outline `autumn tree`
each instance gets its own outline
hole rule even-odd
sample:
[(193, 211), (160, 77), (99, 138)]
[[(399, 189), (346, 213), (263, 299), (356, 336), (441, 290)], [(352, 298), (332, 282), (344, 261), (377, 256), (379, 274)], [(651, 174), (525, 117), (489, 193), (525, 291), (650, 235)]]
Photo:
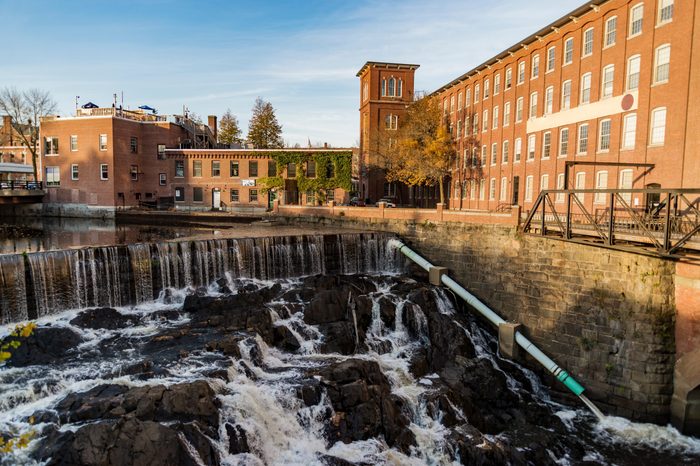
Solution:
[(218, 133), (218, 142), (229, 147), (233, 144), (242, 142), (241, 135), (241, 131), (237, 117), (231, 113), (230, 109), (227, 110), (220, 119)]
[(437, 98), (427, 96), (413, 102), (407, 109), (405, 114), (397, 121), (387, 120), (375, 143), (375, 150), (386, 174), (387, 182), (398, 181), (410, 186), (438, 184), (440, 192), (440, 202), (445, 204), (445, 180), (450, 175), (455, 156), (455, 146), (447, 124), (442, 115)]
[(39, 154), (38, 140), (39, 136), (39, 119), (44, 116), (55, 113), (57, 109), (57, 104), (48, 92), (35, 88), (22, 92), (15, 88), (6, 87), (0, 91), (0, 113), (11, 116), (14, 131), (19, 137), (23, 144), (31, 153), (35, 180), (38, 179), (37, 161)]
[(277, 120), (273, 106), (269, 103), (258, 97), (252, 110), (253, 114), (249, 123), (248, 138), (248, 142), (252, 143), (257, 149), (281, 148), (285, 145), (281, 136), (282, 128)]

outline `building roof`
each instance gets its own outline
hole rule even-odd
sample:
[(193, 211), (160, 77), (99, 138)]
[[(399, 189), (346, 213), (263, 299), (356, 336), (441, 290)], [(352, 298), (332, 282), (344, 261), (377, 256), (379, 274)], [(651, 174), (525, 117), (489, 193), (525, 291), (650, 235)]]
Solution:
[(367, 61), (356, 74), (357, 77), (361, 76), (367, 68), (372, 67), (377, 67), (389, 69), (417, 69), (421, 65), (415, 64), (397, 63), (383, 62)]
[(559, 31), (558, 29), (573, 21), (578, 20), (579, 17), (591, 10), (596, 10), (600, 5), (610, 0), (593, 0), (587, 2), (569, 13), (564, 15), (558, 19), (531, 35), (477, 66), (436, 90), (429, 95), (435, 95), (458, 84), (474, 74), (494, 64), (499, 62), (504, 58), (510, 55), (536, 41), (540, 40), (550, 33)]

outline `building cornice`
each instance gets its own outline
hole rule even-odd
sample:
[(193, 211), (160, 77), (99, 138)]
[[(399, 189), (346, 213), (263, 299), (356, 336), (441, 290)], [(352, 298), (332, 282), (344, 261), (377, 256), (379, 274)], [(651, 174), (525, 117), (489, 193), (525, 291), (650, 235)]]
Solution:
[(380, 68), (384, 69), (407, 70), (414, 70), (420, 67), (420, 65), (416, 64), (396, 63), (367, 61), (356, 74), (357, 78), (363, 75), (368, 68)]

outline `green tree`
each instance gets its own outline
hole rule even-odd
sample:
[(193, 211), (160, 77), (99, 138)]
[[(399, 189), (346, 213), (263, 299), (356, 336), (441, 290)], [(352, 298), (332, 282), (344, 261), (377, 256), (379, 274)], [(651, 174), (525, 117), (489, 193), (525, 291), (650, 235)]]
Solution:
[(12, 117), (14, 130), (21, 140), (31, 153), (33, 165), (34, 177), (38, 180), (37, 160), (39, 153), (39, 118), (57, 112), (57, 105), (49, 93), (35, 88), (22, 92), (15, 88), (6, 87), (0, 91), (0, 114), (5, 114)]
[(284, 146), (283, 140), (281, 136), (282, 132), (282, 128), (277, 120), (273, 106), (269, 103), (258, 97), (253, 108), (253, 114), (250, 121), (247, 140), (259, 149), (280, 148)]
[(241, 131), (237, 117), (231, 113), (230, 109), (227, 110), (220, 119), (218, 133), (218, 142), (226, 145), (230, 147), (233, 143), (242, 143), (241, 135)]

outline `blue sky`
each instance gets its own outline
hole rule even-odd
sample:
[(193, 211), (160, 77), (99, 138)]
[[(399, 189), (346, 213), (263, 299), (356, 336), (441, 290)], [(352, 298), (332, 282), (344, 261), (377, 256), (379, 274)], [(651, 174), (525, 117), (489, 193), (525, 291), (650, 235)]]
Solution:
[(255, 97), (260, 96), (274, 104), (287, 143), (327, 142), (336, 147), (357, 145), (359, 130), (359, 84), (355, 74), (366, 60), (417, 63), (416, 90), (432, 91), (580, 5), (583, 0), (511, 0), (492, 2), (465, 0), (430, 1), (410, 0), (200, 1), (162, 0), (126, 1), (61, 1), (0, 0), (5, 45), (0, 63), (0, 87), (41, 88), (51, 92), (64, 116), (74, 112), (75, 95), (104, 107), (112, 103), (112, 94), (124, 91), (124, 105), (134, 108), (147, 103), (163, 114), (180, 113), (183, 105), (204, 118), (208, 114), (220, 115), (229, 107), (246, 129)]

